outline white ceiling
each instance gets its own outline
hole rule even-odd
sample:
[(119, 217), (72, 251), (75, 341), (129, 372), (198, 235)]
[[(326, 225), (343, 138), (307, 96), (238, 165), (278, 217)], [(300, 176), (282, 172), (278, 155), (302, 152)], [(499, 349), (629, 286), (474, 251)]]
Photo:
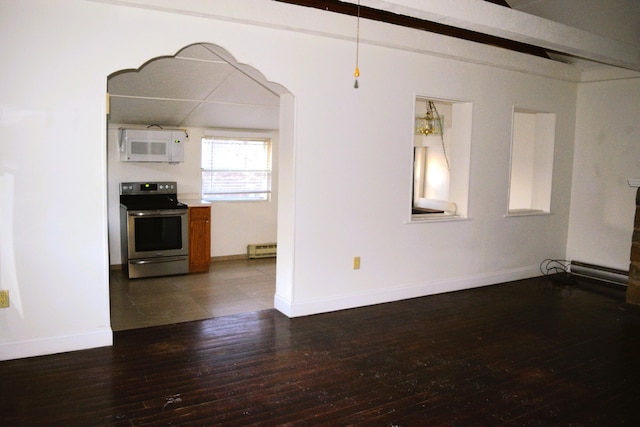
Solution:
[(640, 1), (636, 0), (505, 0), (513, 9), (547, 19), (635, 46), (640, 48)]
[(108, 79), (108, 91), (111, 99), (109, 122), (120, 124), (156, 124), (164, 126), (257, 129), (269, 130), (278, 128), (279, 106), (279, 96), (285, 91), (280, 85), (270, 83), (255, 69), (237, 64), (229, 54), (217, 46), (204, 44), (196, 44), (183, 49), (174, 57), (163, 57), (148, 62), (138, 70), (126, 70), (115, 74)]
[[(280, 86), (269, 82), (255, 69), (238, 63), (223, 49), (215, 45), (197, 44), (185, 48), (174, 57), (165, 57), (151, 60), (138, 70), (124, 70), (108, 78), (108, 91), (111, 95), (110, 122), (120, 124), (156, 124), (164, 126), (276, 130), (278, 128), (279, 96), (287, 91)], [(512, 8), (533, 15), (584, 30), (640, 48), (640, 0), (506, 0)], [(560, 55), (551, 55), (555, 59), (574, 64), (584, 70), (603, 65)]]

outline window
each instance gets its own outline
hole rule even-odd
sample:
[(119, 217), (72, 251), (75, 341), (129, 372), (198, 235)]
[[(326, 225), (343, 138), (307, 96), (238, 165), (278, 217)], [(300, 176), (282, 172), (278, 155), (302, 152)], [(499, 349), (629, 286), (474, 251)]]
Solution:
[(415, 100), (415, 125), (413, 140), (413, 176), (411, 214), (413, 220), (420, 220), (440, 218), (447, 216), (463, 217), (467, 215), (468, 186), (469, 174), (471, 130), (471, 103), (428, 99), (418, 96)]
[(268, 200), (271, 192), (272, 158), (271, 139), (247, 138), (205, 137), (202, 140), (202, 154), (201, 158), (202, 178), (202, 199), (212, 201), (259, 201)]
[(510, 215), (518, 215), (536, 213), (550, 213), (554, 143), (556, 114), (536, 112), (515, 108), (513, 115), (513, 119), (509, 197), (508, 211)]

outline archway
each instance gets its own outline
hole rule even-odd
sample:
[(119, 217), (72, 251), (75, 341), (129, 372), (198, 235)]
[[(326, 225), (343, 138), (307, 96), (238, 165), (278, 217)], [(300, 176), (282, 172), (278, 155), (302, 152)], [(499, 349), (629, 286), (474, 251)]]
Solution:
[[(291, 205), (292, 190), (279, 188), (278, 182), (292, 182), (292, 132), (280, 130), (281, 122), (292, 128), (292, 117), (292, 102), (281, 102), (281, 99), (292, 99), (291, 95), (283, 86), (269, 81), (255, 68), (238, 63), (226, 50), (213, 44), (197, 43), (184, 48), (174, 55), (150, 59), (138, 69), (119, 70), (108, 77), (108, 89), (110, 96), (110, 110), (107, 126), (109, 230), (110, 262), (113, 271), (123, 262), (120, 252), (119, 182), (130, 181), (165, 180), (178, 182), (178, 196), (200, 197), (199, 135), (211, 130), (256, 135), (277, 135), (277, 170), (274, 176), (274, 193), (270, 207), (252, 205), (252, 214), (234, 204), (218, 210), (217, 222), (244, 217), (250, 225), (241, 228), (248, 233), (255, 224), (268, 222), (273, 225), (272, 234), (278, 233), (278, 276), (291, 277), (286, 272), (292, 263), (286, 261), (283, 275), (280, 266), (281, 249), (292, 245), (281, 242), (282, 231), (293, 227), (281, 223), (281, 204)], [(124, 126), (146, 126), (151, 125), (188, 129), (190, 148), (186, 149), (185, 162), (179, 165), (157, 164), (124, 164), (119, 162), (117, 150), (117, 128)], [(212, 242), (226, 242), (230, 247), (212, 246), (219, 252), (213, 256), (232, 257), (239, 255), (238, 242), (229, 243), (229, 226), (213, 227)], [(249, 220), (254, 214), (260, 216), (261, 221)], [(284, 301), (291, 286), (284, 286)], [(289, 215), (284, 215), (284, 221), (292, 220)]]

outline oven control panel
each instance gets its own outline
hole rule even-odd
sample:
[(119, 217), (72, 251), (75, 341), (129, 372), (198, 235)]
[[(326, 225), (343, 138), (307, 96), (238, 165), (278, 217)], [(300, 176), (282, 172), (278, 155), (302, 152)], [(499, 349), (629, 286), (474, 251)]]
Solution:
[(120, 195), (134, 195), (157, 194), (177, 194), (177, 182), (124, 182), (120, 184)]

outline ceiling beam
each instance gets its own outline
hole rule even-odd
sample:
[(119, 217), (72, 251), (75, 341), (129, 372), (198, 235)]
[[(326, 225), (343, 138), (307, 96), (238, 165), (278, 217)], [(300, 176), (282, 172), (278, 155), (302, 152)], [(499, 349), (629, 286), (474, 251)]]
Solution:
[[(493, 46), (549, 59), (547, 52), (543, 49), (535, 46), (485, 34), (436, 22), (390, 12), (361, 5), (359, 14), (361, 18), (417, 29)], [(274, 0), (279, 2), (314, 8), (352, 16), (358, 16), (358, 5), (339, 0)], [(504, 0), (487, 0), (503, 5), (509, 7)]]
[[(640, 49), (628, 45), (624, 43), (495, 4), (495, 1), (466, 0), (384, 0), (360, 0), (360, 17), (442, 34), (539, 56), (545, 56), (545, 51), (555, 52), (588, 60), (636, 71), (640, 71)], [(356, 15), (358, 0), (275, 0), (278, 1), (352, 15)]]

